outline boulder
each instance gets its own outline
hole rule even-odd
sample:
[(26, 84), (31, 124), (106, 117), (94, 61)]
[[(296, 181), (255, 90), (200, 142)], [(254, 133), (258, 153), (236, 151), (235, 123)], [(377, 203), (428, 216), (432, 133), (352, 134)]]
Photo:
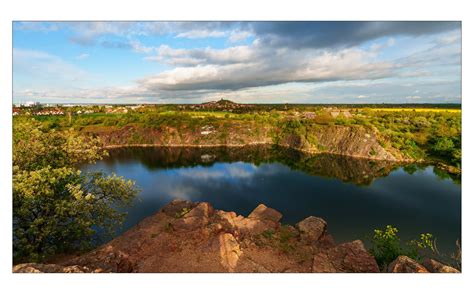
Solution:
[(271, 221), (276, 223), (279, 222), (282, 217), (282, 214), (274, 209), (268, 207), (263, 204), (259, 204), (248, 216), (248, 218), (260, 220), (265, 221)]
[(220, 210), (217, 210), (215, 214), (221, 222), (222, 222), (230, 226), (230, 227), (234, 227), (234, 220), (237, 216), (238, 215), (234, 212), (228, 212)]
[(450, 266), (444, 264), (432, 259), (426, 258), (423, 262), (423, 266), (429, 271), (433, 273), (460, 273), (460, 271)]
[(242, 253), (241, 249), (239, 244), (232, 234), (225, 233), (218, 236), (219, 246), (219, 250), (221, 261), (221, 265), (229, 272), (233, 272)]
[(207, 218), (212, 214), (214, 209), (213, 208), (209, 203), (205, 202), (202, 202), (190, 210), (186, 215), (185, 213), (185, 217), (203, 217)]
[(319, 240), (325, 233), (326, 232), (327, 224), (323, 219), (317, 217), (311, 216), (309, 217), (308, 217), (296, 224), (296, 228), (301, 232), (302, 237), (312, 242), (315, 241)]
[(234, 230), (236, 235), (257, 235), (262, 233), (267, 230), (274, 230), (278, 229), (280, 225), (279, 221), (283, 215), (277, 211), (262, 204), (260, 204), (251, 212), (247, 218), (240, 215), (238, 216), (233, 212), (229, 212), (217, 211), (216, 214), (219, 218), (226, 226), (232, 230)]
[(374, 257), (367, 252), (361, 240), (355, 240), (355, 241), (338, 245), (336, 247), (321, 251), (314, 255), (313, 261), (312, 272), (323, 273), (332, 273), (339, 272), (356, 273), (375, 272), (379, 272), (379, 269)]
[(169, 216), (173, 217), (183, 211), (183, 209), (192, 209), (195, 205), (195, 204), (189, 201), (177, 199), (175, 199), (160, 209), (159, 213), (163, 213)]
[(423, 266), (418, 263), (414, 260), (406, 256), (400, 256), (388, 265), (388, 272), (395, 273), (429, 273), (429, 271)]
[(268, 230), (275, 230), (279, 228), (279, 223), (267, 220), (261, 220), (253, 218), (245, 218), (240, 216), (234, 219), (234, 224), (240, 235), (257, 235), (262, 233)]
[[(173, 223), (173, 228), (177, 230), (194, 230), (198, 228), (203, 227), (209, 223), (209, 216), (213, 213), (213, 209), (208, 202), (201, 202), (187, 213)], [(179, 211), (178, 214), (179, 216)]]

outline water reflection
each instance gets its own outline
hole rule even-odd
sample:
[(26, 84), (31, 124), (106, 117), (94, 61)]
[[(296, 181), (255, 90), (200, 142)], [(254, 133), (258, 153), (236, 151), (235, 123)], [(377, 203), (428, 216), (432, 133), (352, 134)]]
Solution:
[(261, 202), (282, 212), (284, 216), (283, 222), (292, 224), (310, 215), (320, 216), (328, 221), (330, 231), (339, 242), (362, 238), (371, 233), (373, 229), (388, 224), (397, 225), (403, 238), (411, 238), (423, 232), (430, 232), (437, 236), (440, 249), (447, 252), (454, 250), (455, 239), (460, 238), (461, 187), (452, 180), (438, 176), (432, 167), (409, 166), (401, 167), (391, 162), (373, 161), (330, 155), (312, 156), (285, 149), (262, 146), (250, 148), (215, 148), (207, 149), (185, 148), (125, 148), (110, 151), (110, 157), (94, 165), (82, 167), (86, 170), (102, 170), (136, 180), (142, 191), (139, 200), (130, 208), (124, 229), (129, 228), (173, 199), (178, 198), (194, 201), (209, 201), (215, 208), (235, 211), (246, 216)]
[(333, 178), (337, 178), (344, 181), (368, 186), (376, 178), (386, 176), (390, 171), (399, 166), (395, 163), (386, 161), (374, 161), (343, 156), (324, 154), (312, 155), (276, 146), (259, 146), (240, 148), (219, 147), (215, 148), (182, 148), (150, 147), (140, 148), (134, 147), (109, 150), (110, 157), (103, 162), (112, 166), (116, 161), (127, 162), (139, 160), (141, 164), (150, 170), (178, 167), (211, 166), (216, 162), (247, 162), (258, 166), (264, 163), (280, 163), (296, 170), (302, 171), (308, 174)]

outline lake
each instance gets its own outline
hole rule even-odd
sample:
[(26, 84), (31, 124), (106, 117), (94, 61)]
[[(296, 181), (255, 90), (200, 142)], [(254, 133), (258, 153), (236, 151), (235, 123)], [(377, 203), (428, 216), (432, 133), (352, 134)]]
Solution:
[(109, 150), (109, 157), (92, 165), (81, 166), (82, 171), (102, 171), (108, 174), (113, 173), (135, 181), (141, 190), (140, 196), (127, 211), (128, 215), (123, 227), (117, 234), (128, 229), (176, 198), (194, 201), (208, 201), (215, 208), (247, 215), (261, 202), (283, 213), (282, 223), (293, 224), (311, 215), (320, 217), (328, 221), (328, 232), (339, 242), (361, 239), (367, 241), (374, 229), (392, 225), (398, 228), (402, 240), (408, 240), (426, 232), (432, 233), (436, 237), (438, 247), (441, 252), (449, 253), (455, 251), (455, 241), (461, 238), (461, 184), (431, 166), (400, 166), (394, 163), (330, 155), (309, 155), (278, 147), (266, 146), (239, 148), (168, 148), (156, 147), (124, 148)]

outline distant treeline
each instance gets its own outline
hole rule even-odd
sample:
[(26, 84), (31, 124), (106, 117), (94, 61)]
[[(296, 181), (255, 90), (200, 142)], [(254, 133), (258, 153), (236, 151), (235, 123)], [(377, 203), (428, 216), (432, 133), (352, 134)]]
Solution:
[(251, 104), (254, 106), (260, 106), (283, 107), (328, 107), (351, 108), (429, 108), (452, 109), (461, 109), (461, 104), (452, 103), (442, 104), (422, 103), (400, 104), (387, 104), (384, 103), (380, 104)]

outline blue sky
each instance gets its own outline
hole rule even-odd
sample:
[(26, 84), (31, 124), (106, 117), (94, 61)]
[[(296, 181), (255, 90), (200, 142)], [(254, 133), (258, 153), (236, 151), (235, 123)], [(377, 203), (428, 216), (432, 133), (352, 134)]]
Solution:
[(38, 101), (46, 103), (197, 103), (223, 98), (245, 103), (461, 103), (461, 22), (13, 22), (13, 102)]

